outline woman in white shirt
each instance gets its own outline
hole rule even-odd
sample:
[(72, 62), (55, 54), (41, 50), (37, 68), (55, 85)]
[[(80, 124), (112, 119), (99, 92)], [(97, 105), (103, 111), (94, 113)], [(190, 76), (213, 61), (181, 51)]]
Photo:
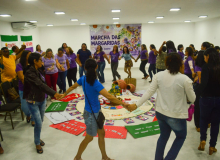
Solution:
[[(136, 104), (130, 106), (129, 108), (131, 111), (139, 107), (145, 102), (157, 91), (156, 108), (156, 117), (157, 117), (161, 132), (159, 139), (158, 138), (155, 160), (175, 160), (185, 140), (187, 133), (186, 119), (188, 118), (188, 111), (189, 105), (187, 104), (187, 100), (193, 103), (196, 97), (193, 88), (192, 84), (192, 80), (185, 75), (180, 73), (180, 70), (183, 74), (183, 62), (180, 56), (176, 53), (170, 53), (166, 58), (165, 62), (167, 70), (157, 73), (154, 77), (152, 83), (147, 91), (140, 100)], [(170, 150), (164, 159), (164, 150), (167, 142), (170, 136), (172, 130), (176, 133), (176, 138)]]

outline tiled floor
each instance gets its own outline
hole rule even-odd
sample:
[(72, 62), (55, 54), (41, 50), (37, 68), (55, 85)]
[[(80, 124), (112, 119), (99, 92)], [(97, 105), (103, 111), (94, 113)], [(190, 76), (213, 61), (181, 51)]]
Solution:
[[(16, 129), (12, 130), (9, 118), (6, 122), (0, 116), (0, 125), (5, 140), (1, 143), (5, 151), (4, 155), (0, 155), (0, 160), (72, 160), (76, 153), (79, 145), (83, 138), (82, 134), (78, 136), (76, 136), (48, 127), (52, 123), (46, 118), (45, 118), (41, 135), (41, 137), (46, 144), (43, 148), (45, 152), (41, 155), (37, 154), (35, 148), (33, 138), (33, 127), (25, 121), (21, 121), (20, 113), (14, 113), (13, 117), (15, 128)], [(123, 140), (113, 139), (106, 139), (106, 147), (108, 155), (116, 160), (153, 160), (154, 158), (156, 145), (159, 135), (137, 139), (134, 139), (128, 132), (127, 139)], [(196, 131), (194, 125), (193, 121), (188, 123), (188, 133), (187, 138), (176, 160), (220, 160), (220, 153), (218, 152), (210, 157), (208, 154), (208, 143), (206, 146), (206, 150), (203, 152), (198, 151), (197, 148), (199, 144), (199, 140), (200, 134)], [(98, 146), (98, 139), (94, 137), (94, 140), (90, 143), (82, 156), (83, 160), (101, 160), (101, 155)], [(137, 78), (137, 90), (147, 89), (149, 85), (148, 81), (140, 79), (144, 76), (137, 68), (132, 68), (133, 77)], [(106, 69), (105, 72), (106, 83), (103, 85), (109, 90), (111, 86), (112, 75), (110, 69)], [(175, 135), (172, 133), (166, 149), (165, 153), (167, 153), (172, 144), (173, 140), (175, 139)], [(116, 121), (115, 125), (119, 125), (120, 126), (125, 124), (122, 120)], [(119, 69), (119, 72), (124, 79), (126, 76), (122, 69)], [(73, 92), (82, 93), (82, 88), (80, 87)], [(220, 150), (220, 144), (217, 144), (216, 148)], [(148, 122), (151, 122), (151, 118)], [(208, 136), (209, 138), (209, 131)]]

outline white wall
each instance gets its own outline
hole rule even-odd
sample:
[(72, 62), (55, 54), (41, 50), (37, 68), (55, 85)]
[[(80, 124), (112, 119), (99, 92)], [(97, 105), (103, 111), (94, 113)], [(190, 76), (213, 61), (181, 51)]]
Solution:
[[(12, 23), (0, 21), (0, 35), (18, 35), (18, 41), (20, 41), (20, 35), (26, 36), (31, 35), (32, 35), (33, 41), (33, 46), (35, 50), (36, 45), (40, 43), (39, 38), (39, 29), (37, 28), (29, 30), (18, 30), (12, 29), (11, 24)], [(0, 42), (0, 47), (2, 47), (1, 44)]]

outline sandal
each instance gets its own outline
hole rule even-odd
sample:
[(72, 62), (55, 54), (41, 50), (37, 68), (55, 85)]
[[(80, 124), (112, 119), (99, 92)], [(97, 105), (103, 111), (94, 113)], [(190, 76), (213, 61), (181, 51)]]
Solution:
[(42, 148), (40, 149), (36, 149), (37, 151), (37, 153), (42, 154), (43, 153), (43, 149)]
[(31, 117), (26, 117), (27, 124), (28, 123), (30, 123)]
[(201, 141), (199, 146), (198, 149), (198, 150), (203, 151), (205, 150), (206, 141)]
[(35, 125), (35, 122), (33, 120), (31, 124), (34, 128)]
[(40, 139), (40, 144), (41, 146), (45, 146), (45, 142), (41, 140)]

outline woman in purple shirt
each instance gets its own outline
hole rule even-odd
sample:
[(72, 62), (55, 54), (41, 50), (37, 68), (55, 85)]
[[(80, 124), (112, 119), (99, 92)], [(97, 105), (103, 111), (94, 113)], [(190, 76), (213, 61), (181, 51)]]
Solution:
[(167, 54), (174, 52), (176, 53), (177, 51), (175, 47), (175, 46), (174, 42), (169, 40), (169, 41), (166, 42), (167, 52)]
[(99, 80), (101, 83), (105, 83), (105, 79), (104, 74), (105, 64), (106, 66), (104, 58), (108, 61), (109, 65), (110, 63), (110, 62), (107, 56), (100, 45), (99, 46), (98, 44), (97, 49), (93, 56), (93, 59), (95, 59), (98, 65), (98, 69), (96, 70)]
[(151, 79), (151, 81), (149, 81), (151, 84), (153, 76), (152, 74), (152, 70), (155, 75), (156, 73), (156, 61), (157, 53), (155, 45), (151, 44), (150, 46), (150, 50), (151, 50), (149, 54), (149, 60), (148, 61), (150, 64), (148, 71)]
[(195, 60), (192, 48), (191, 47), (187, 47), (185, 51), (185, 56), (187, 56), (187, 57), (184, 63), (185, 68), (184, 70), (184, 74), (186, 75), (193, 81), (194, 76), (195, 78), (196, 73), (194, 72), (195, 66)]
[(18, 76), (19, 80), (18, 84), (20, 100), (21, 100), (21, 108), (23, 112), (24, 112), (27, 117), (26, 116), (27, 123), (30, 123), (30, 120), (33, 127), (35, 124), (33, 117), (32, 117), (30, 112), (28, 106), (26, 99), (23, 99), (24, 82), (24, 77), (23, 70), (28, 64), (28, 60), (29, 56), (31, 53), (31, 51), (27, 50), (25, 50), (25, 52), (24, 50), (20, 59), (20, 61), (17, 65), (16, 68), (16, 72)]
[(181, 57), (183, 61), (184, 59), (184, 53), (183, 52), (184, 48), (182, 44), (178, 45), (178, 53)]
[(77, 81), (77, 77), (76, 79), (77, 73), (77, 64), (79, 64), (77, 57), (75, 53), (73, 53), (73, 51), (71, 47), (67, 47), (66, 50), (66, 54), (69, 61), (70, 68), (69, 68), (67, 72), (67, 76), (69, 87), (73, 86), (72, 85), (72, 81), (74, 81), (75, 84)]
[(120, 54), (118, 50), (118, 46), (116, 44), (113, 48), (113, 52), (112, 50), (109, 55), (109, 59), (111, 59), (111, 67), (113, 78), (113, 82), (116, 81), (116, 77), (117, 75), (118, 79), (121, 79), (121, 77), (117, 71), (118, 66), (118, 62), (120, 55)]
[(36, 50), (35, 53), (38, 53), (42, 56), (46, 55), (44, 54), (46, 53), (41, 50), (41, 46), (39, 44), (36, 46)]
[(144, 44), (142, 44), (141, 47), (141, 51), (139, 55), (135, 61), (136, 63), (140, 57), (141, 58), (141, 62), (139, 70), (144, 74), (144, 77), (141, 79), (146, 79), (150, 76), (146, 73), (146, 68), (145, 70), (146, 65), (148, 62), (148, 57), (149, 57), (146, 45)]
[[(42, 62), (45, 68), (45, 78), (47, 85), (55, 91), (57, 91), (56, 87), (58, 76), (58, 71), (55, 58), (54, 57), (53, 53), (51, 49), (47, 49), (46, 52), (45, 56), (42, 58)], [(52, 101), (56, 98), (52, 97), (51, 96), (51, 101)]]
[(63, 43), (62, 46), (63, 52), (66, 53), (66, 50), (68, 47), (66, 43)]
[(63, 93), (61, 92), (65, 93), (66, 91), (66, 81), (67, 71), (70, 67), (69, 65), (69, 61), (67, 55), (63, 53), (63, 49), (61, 48), (58, 49), (58, 54), (55, 55), (56, 64), (58, 69), (58, 74), (57, 85), (58, 85), (60, 89), (59, 93)]

